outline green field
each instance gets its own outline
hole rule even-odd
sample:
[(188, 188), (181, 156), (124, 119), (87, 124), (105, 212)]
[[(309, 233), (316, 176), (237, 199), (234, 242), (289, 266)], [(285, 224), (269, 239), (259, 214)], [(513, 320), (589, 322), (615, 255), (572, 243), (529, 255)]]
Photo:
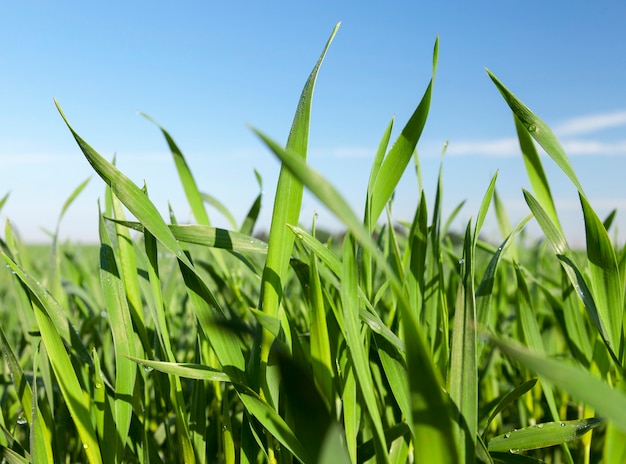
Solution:
[[(306, 164), (311, 100), (317, 75), (336, 28), (302, 91), (286, 146), (252, 129), (281, 166), (270, 228), (263, 240), (254, 236), (261, 195), (253, 202), (244, 221), (227, 229), (213, 227), (205, 204), (227, 213), (227, 207), (202, 191), (171, 135), (162, 129), (196, 223), (179, 224), (173, 211), (164, 219), (150, 200), (150, 186), (136, 185), (75, 132), (58, 104), (59, 112), (82, 153), (102, 180), (106, 192), (99, 223), (100, 244), (93, 247), (58, 241), (58, 224), (48, 247), (23, 244), (8, 221), (0, 238), (0, 336), (5, 361), (0, 390), (0, 448), (5, 462), (70, 463), (171, 463), (290, 463), (466, 463), (626, 463), (625, 323), (624, 308), (626, 249), (611, 238), (615, 213), (599, 219), (553, 131), (489, 72), (489, 76), (511, 110), (531, 189), (522, 193), (531, 213), (518, 224), (511, 224), (497, 193), (497, 174), (485, 188), (484, 200), (462, 234), (448, 230), (461, 205), (448, 218), (442, 215), (444, 167), (434, 193), (416, 188), (417, 209), (406, 222), (393, 217), (393, 193), (406, 169), (420, 171), (416, 147), (428, 116), (439, 51), (435, 42), (432, 77), (413, 114), (394, 138), (394, 120), (385, 128), (368, 179), (364, 179), (365, 210), (356, 214), (331, 184)], [(584, 249), (569, 248), (536, 146), (541, 146), (577, 189), (586, 233)], [(342, 222), (347, 234), (334, 236), (316, 231), (315, 217), (306, 226), (298, 222), (305, 187)], [(489, 211), (495, 211), (502, 239), (493, 243), (482, 240), (481, 228)], [(539, 241), (525, 239), (523, 227), (536, 220), (544, 235)], [(80, 184), (60, 212), (59, 221), (84, 186)]]

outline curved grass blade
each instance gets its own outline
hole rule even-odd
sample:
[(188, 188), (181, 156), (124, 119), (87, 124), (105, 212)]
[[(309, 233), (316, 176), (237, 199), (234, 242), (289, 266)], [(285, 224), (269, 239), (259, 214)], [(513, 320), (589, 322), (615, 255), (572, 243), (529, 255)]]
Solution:
[(529, 180), (531, 184), (534, 194), (554, 224), (561, 229), (548, 181), (542, 163), (532, 139), (526, 128), (520, 121), (518, 117), (514, 114), (514, 120), (520, 146)]
[(223, 203), (221, 203), (218, 199), (213, 196), (203, 192), (201, 194), (203, 201), (214, 207), (216, 209), (226, 218), (228, 222), (233, 229), (238, 229), (236, 221), (230, 212)]
[(575, 398), (594, 408), (601, 416), (613, 422), (621, 430), (626, 431), (626, 395), (622, 392), (612, 388), (607, 384), (595, 377), (589, 372), (578, 367), (536, 354), (519, 345), (509, 341), (502, 340), (494, 336), (490, 336), (490, 340), (509, 356), (515, 359), (529, 369), (543, 376), (556, 386), (569, 393)]
[(391, 269), (384, 256), (377, 248), (368, 232), (358, 219), (345, 200), (330, 183), (318, 173), (309, 167), (296, 155), (283, 149), (273, 141), (257, 131), (257, 133), (278, 158), (284, 162), (289, 168), (318, 199), (344, 223), (362, 247), (369, 251), (377, 264), (385, 274), (397, 294), (403, 321), (403, 335), (406, 348), (409, 384), (413, 417), (411, 423), (416, 446), (425, 462), (457, 463), (458, 459), (456, 443), (453, 435), (447, 400), (443, 397), (441, 380), (438, 375), (427, 347), (417, 319), (409, 304), (403, 289), (403, 285)]
[(344, 239), (343, 252), (344, 257), (341, 290), (341, 299), (343, 312), (346, 342), (348, 346), (351, 361), (355, 371), (358, 386), (364, 399), (364, 408), (368, 414), (375, 432), (374, 441), (378, 462), (388, 462), (387, 445), (385, 439), (383, 426), (379, 411), (379, 407), (375, 392), (376, 391), (369, 366), (369, 357), (361, 337), (361, 326), (358, 316), (358, 292), (357, 271), (355, 257), (355, 246), (351, 236), (347, 234)]
[(115, 352), (115, 386), (114, 415), (117, 433), (114, 443), (116, 447), (116, 461), (121, 463), (128, 437), (132, 415), (132, 401), (137, 373), (137, 366), (126, 357), (126, 355), (135, 356), (136, 352), (133, 328), (127, 297), (111, 243), (103, 221), (100, 215), (100, 238), (101, 242), (100, 255), (100, 278), (106, 307), (112, 333)]
[[(288, 268), (294, 241), (294, 236), (286, 229), (285, 224), (297, 224), (299, 219), (303, 190), (301, 182), (297, 180), (283, 164), (280, 171), (269, 234), (268, 253), (265, 270), (263, 274), (263, 293), (262, 310), (273, 317), (277, 316), (279, 304), (282, 297), (282, 281)], [(320, 57), (308, 78), (302, 91), (287, 143), (286, 148), (294, 153), (302, 160), (306, 160), (308, 144), (309, 126), (313, 92), (319, 69), (338, 30), (338, 23), (333, 30)]]
[[(493, 420), (499, 413), (529, 391), (535, 386), (537, 382), (537, 378), (534, 378), (527, 381), (516, 387), (505, 395), (497, 404), (491, 413), (487, 420), (485, 424), (484, 429), (486, 431)], [(484, 433), (483, 438), (484, 440)]]
[(584, 194), (582, 187), (566, 154), (558, 140), (547, 124), (538, 117), (508, 89), (487, 69), (488, 74), (511, 109), (513, 113), (528, 132), (557, 164), (571, 181), (581, 194)]
[(236, 340), (219, 330), (213, 323), (215, 317), (223, 317), (223, 312), (215, 298), (167, 225), (147, 195), (127, 177), (99, 154), (74, 131), (57, 102), (55, 101), (58, 110), (86, 158), (98, 174), (112, 190), (120, 200), (145, 228), (171, 252), (177, 257), (196, 316), (202, 328), (212, 342), (220, 363), (224, 366), (228, 366), (242, 373), (246, 365), (239, 345)]
[[(43, 462), (54, 462), (52, 449), (50, 445), (52, 442), (50, 430), (45, 423), (37, 403), (37, 395), (33, 395), (33, 391), (26, 378), (18, 360), (6, 337), (5, 332), (0, 324), (0, 340), (5, 361), (11, 374), (11, 378), (20, 402), (24, 411), (30, 411), (30, 414), (26, 413), (25, 417), (30, 427), (30, 449), (33, 456)], [(36, 361), (38, 357), (38, 347), (33, 357)], [(33, 371), (36, 375), (37, 370), (35, 365)], [(33, 381), (33, 385), (36, 385), (36, 377)]]
[(136, 363), (152, 368), (157, 371), (185, 378), (199, 380), (226, 382), (231, 382), (230, 377), (223, 372), (201, 364), (168, 362), (143, 359), (132, 356), (125, 356)]
[(589, 418), (581, 420), (542, 423), (503, 434), (493, 438), (488, 443), (488, 447), (489, 451), (498, 452), (508, 452), (514, 454), (522, 451), (547, 447), (556, 445), (578, 439), (596, 427), (604, 423), (604, 419), (598, 418)]
[(158, 127), (165, 138), (175, 162), (176, 168), (192, 212), (197, 222), (202, 225), (210, 226), (209, 218), (204, 207), (202, 195), (199, 190), (189, 167), (181, 151), (168, 132), (153, 119), (144, 113), (139, 113)]
[[(61, 327), (57, 328), (56, 321), (51, 318), (50, 314), (54, 314), (55, 310), (47, 305), (53, 298), (41, 299), (31, 289), (31, 300), (42, 339), (47, 352), (61, 392), (76, 427), (88, 460), (92, 464), (98, 464), (102, 463), (99, 446), (95, 432), (91, 422), (90, 411), (90, 406), (85, 393), (79, 382), (76, 372), (64, 345), (59, 330), (67, 330), (67, 320), (61, 322)], [(0, 253), (19, 278), (28, 286), (29, 282), (27, 277), (15, 263), (1, 250)]]
[(388, 202), (412, 156), (424, 128), (430, 107), (433, 86), (437, 68), (438, 56), (438, 46), (439, 42), (437, 37), (434, 45), (432, 75), (430, 82), (419, 104), (385, 158), (377, 172), (373, 187), (371, 189), (371, 201), (369, 218), (370, 224), (375, 223), (381, 214), (385, 206)]
[(463, 257), (461, 268), (461, 277), (457, 294), (456, 307), (453, 329), (450, 365), (449, 370), (449, 389), (450, 397), (458, 409), (456, 420), (456, 434), (458, 439), (460, 451), (460, 462), (465, 462), (475, 456), (478, 421), (477, 412), (478, 408), (477, 371), (476, 322), (476, 306), (474, 286), (474, 254), (475, 246), (473, 245), (471, 219), (466, 229)]
[(623, 294), (624, 284), (620, 276), (615, 250), (612, 244), (607, 231), (602, 222), (583, 195), (579, 195), (582, 207), (586, 234), (586, 249), (589, 265), (593, 297), (600, 320), (602, 321), (606, 331), (605, 336), (612, 351), (621, 355), (623, 351), (623, 340), (624, 300)]

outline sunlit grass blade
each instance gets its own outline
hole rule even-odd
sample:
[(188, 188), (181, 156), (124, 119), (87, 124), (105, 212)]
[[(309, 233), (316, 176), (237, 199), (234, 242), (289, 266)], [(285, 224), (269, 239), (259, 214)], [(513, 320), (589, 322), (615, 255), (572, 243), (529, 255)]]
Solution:
[(412, 409), (412, 428), (415, 438), (415, 447), (419, 449), (424, 462), (457, 462), (457, 451), (452, 429), (447, 400), (443, 397), (441, 380), (437, 374), (417, 320), (411, 309), (398, 277), (391, 270), (385, 258), (377, 248), (365, 228), (344, 199), (328, 181), (301, 161), (297, 155), (284, 150), (277, 144), (262, 134), (257, 132), (268, 146), (327, 208), (340, 218), (359, 243), (370, 252), (374, 260), (384, 273), (398, 294), (403, 322), (402, 336), (406, 345), (407, 360)]
[(564, 421), (545, 423), (541, 423), (533, 426), (511, 431), (493, 438), (488, 443), (489, 450), (495, 452), (508, 452), (514, 454), (527, 450), (542, 448), (556, 445), (578, 439), (596, 427), (604, 423), (604, 420), (599, 418), (590, 418), (574, 421)]
[(100, 155), (79, 136), (69, 124), (59, 105), (56, 105), (66, 124), (87, 159), (98, 174), (112, 190), (120, 200), (141, 223), (146, 228), (170, 251), (177, 257), (191, 297), (194, 302), (193, 308), (203, 329), (211, 339), (210, 334), (215, 333), (215, 341), (214, 348), (222, 365), (231, 366), (242, 372), (245, 364), (240, 349), (236, 341), (215, 329), (212, 323), (214, 316), (222, 312), (214, 297), (170, 230), (154, 205), (143, 191), (115, 167)]
[(528, 177), (535, 196), (538, 200), (552, 221), (559, 229), (561, 228), (549, 185), (542, 163), (534, 143), (527, 129), (520, 121), (518, 117), (514, 114), (514, 120), (520, 146)]
[(491, 336), (490, 340), (506, 354), (524, 365), (529, 369), (543, 376), (556, 386), (569, 393), (575, 398), (594, 408), (601, 416), (611, 421), (622, 430), (626, 432), (626, 395), (621, 391), (612, 388), (589, 372), (581, 368), (534, 353), (516, 343)]
[(582, 187), (564, 150), (549, 126), (538, 117), (508, 89), (487, 69), (488, 74), (511, 109), (513, 113), (528, 132), (557, 164), (571, 181), (581, 194), (584, 194)]
[[(30, 445), (31, 453), (42, 462), (54, 462), (51, 444), (51, 435), (50, 430), (44, 421), (40, 410), (37, 404), (37, 398), (27, 380), (16, 356), (7, 339), (2, 326), (0, 326), (0, 340), (5, 361), (10, 372), (12, 380), (26, 419), (31, 428), (30, 435)], [(38, 358), (38, 350), (35, 351), (34, 359)]]
[(127, 297), (111, 243), (104, 225), (104, 221), (101, 216), (100, 223), (100, 238), (101, 242), (100, 257), (100, 273), (102, 289), (113, 338), (115, 353), (115, 384), (114, 415), (117, 433), (114, 443), (110, 444), (116, 448), (115, 454), (117, 463), (122, 461), (132, 415), (132, 398), (134, 393), (137, 370), (136, 364), (130, 361), (126, 356), (136, 356), (133, 328)]
[[(268, 253), (263, 280), (263, 295), (262, 310), (273, 316), (277, 315), (279, 302), (282, 297), (282, 281), (288, 268), (290, 256), (293, 248), (294, 236), (284, 225), (289, 224), (298, 224), (303, 191), (302, 185), (285, 166), (281, 166), (275, 197), (274, 205), (269, 235)], [(296, 154), (302, 161), (306, 160), (308, 145), (309, 125), (313, 93), (318, 72), (329, 48), (339, 28), (338, 23), (331, 34), (323, 51), (304, 86), (289, 135), (286, 148)]]
[(201, 194), (203, 201), (212, 206), (221, 213), (223, 217), (227, 220), (231, 228), (235, 230), (238, 228), (236, 221), (234, 217), (226, 207), (223, 203), (213, 196), (203, 192)]
[(474, 286), (474, 252), (475, 248), (473, 242), (471, 220), (466, 229), (463, 257), (461, 267), (461, 278), (457, 295), (455, 315), (453, 326), (449, 381), (449, 389), (450, 397), (458, 409), (456, 420), (456, 430), (459, 446), (461, 463), (471, 459), (475, 456), (477, 429), (478, 394), (476, 381), (477, 375), (476, 319), (476, 306)]
[(257, 180), (259, 187), (260, 191), (250, 208), (238, 232), (248, 235), (252, 235), (255, 226), (258, 219), (261, 208), (261, 203), (263, 195), (263, 186), (262, 179), (259, 173), (255, 169), (255, 176)]
[(203, 198), (199, 190), (186, 160), (178, 146), (168, 132), (153, 119), (144, 113), (139, 113), (153, 123), (159, 128), (165, 138), (174, 160), (179, 177), (193, 214), (198, 224), (210, 226), (211, 225), (203, 203)]
[(580, 199), (585, 223), (586, 239), (586, 250), (589, 264), (593, 297), (599, 317), (606, 330), (606, 339), (612, 351), (618, 354), (621, 361), (623, 356), (624, 290), (624, 283), (620, 276), (615, 250), (603, 224), (584, 196), (580, 194)]
[(343, 265), (341, 292), (341, 299), (343, 310), (346, 343), (349, 349), (351, 361), (355, 371), (358, 387), (364, 399), (365, 408), (371, 421), (375, 434), (374, 441), (377, 454), (377, 462), (388, 462), (387, 446), (384, 435), (384, 431), (378, 407), (378, 401), (374, 394), (375, 390), (368, 362), (368, 355), (364, 347), (361, 335), (361, 325), (358, 317), (359, 307), (357, 272), (355, 257), (355, 246), (352, 238), (348, 235), (344, 238), (343, 251), (344, 260)]
[(154, 205), (148, 198), (142, 190), (112, 164), (99, 154), (83, 139), (74, 130), (65, 116), (59, 104), (55, 101), (58, 110), (63, 119), (86, 158), (96, 172), (134, 216), (170, 251), (189, 267), (193, 267), (184, 254), (178, 243)]
[(318, 257), (311, 252), (309, 264), (309, 278), (310, 286), (309, 290), (311, 314), (310, 315), (310, 349), (314, 378), (325, 402), (325, 406), (329, 411), (333, 409), (334, 392), (333, 383), (333, 371), (332, 358), (326, 316), (322, 286), (318, 270)]
[(127, 358), (143, 366), (146, 366), (157, 371), (185, 378), (199, 380), (225, 382), (231, 382), (230, 377), (223, 372), (202, 364), (188, 363), (182, 363), (159, 361), (138, 358), (133, 356), (127, 356)]
[(432, 75), (430, 82), (418, 106), (403, 129), (401, 134), (390, 149), (378, 170), (374, 184), (370, 190), (371, 202), (369, 209), (369, 220), (371, 224), (377, 221), (395, 189), (411, 158), (424, 128), (430, 107), (433, 86), (437, 68), (438, 56), (438, 37), (434, 44)]
[[(39, 298), (31, 289), (33, 307), (43, 342), (45, 346), (61, 392), (74, 421), (79, 435), (83, 443), (83, 447), (88, 461), (92, 464), (98, 464), (102, 462), (97, 438), (90, 417), (90, 405), (79, 382), (76, 372), (64, 345), (60, 334), (56, 326), (56, 322), (50, 317), (50, 313), (55, 313), (54, 309), (47, 306), (48, 300)], [(15, 271), (17, 276), (26, 284), (32, 284), (18, 266), (4, 253), (0, 252), (7, 263)]]
[[(509, 392), (499, 401), (487, 419), (484, 426), (484, 430), (486, 431), (493, 420), (500, 412), (520, 398), (520, 397), (528, 392), (535, 386), (537, 382), (537, 377), (526, 381)], [(484, 433), (483, 438), (484, 440)]]

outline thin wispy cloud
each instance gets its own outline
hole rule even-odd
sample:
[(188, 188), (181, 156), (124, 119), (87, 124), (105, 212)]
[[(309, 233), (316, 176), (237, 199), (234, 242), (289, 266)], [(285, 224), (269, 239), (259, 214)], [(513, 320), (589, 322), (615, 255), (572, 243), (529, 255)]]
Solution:
[[(560, 141), (567, 154), (573, 156), (626, 156), (626, 139), (614, 141), (601, 140), (597, 137), (593, 138), (584, 137), (605, 130), (626, 126), (626, 111), (618, 111), (614, 112), (584, 116), (571, 119), (555, 126), (553, 130)], [(461, 140), (457, 141), (451, 140), (446, 153), (450, 155), (477, 155), (502, 157), (517, 156), (520, 150), (517, 138), (512, 137), (487, 140)]]
[[(598, 138), (585, 137), (601, 131), (621, 127), (626, 127), (626, 111), (617, 111), (609, 113), (590, 115), (570, 119), (554, 126), (553, 130), (568, 155), (575, 156), (626, 156), (626, 139), (614, 141), (603, 140)], [(457, 140), (451, 139), (446, 150), (446, 156), (456, 156), (473, 155), (493, 157), (511, 157), (520, 155), (519, 143), (517, 137), (505, 137), (501, 138), (482, 140)], [(350, 146), (345, 146), (324, 150), (320, 149), (314, 150), (317, 155), (345, 158), (373, 158), (376, 151), (374, 147)], [(443, 142), (421, 141), (417, 148), (422, 156), (439, 155), (443, 146)], [(542, 151), (538, 145), (538, 151)]]
[(590, 115), (571, 119), (557, 126), (553, 129), (556, 135), (560, 137), (573, 136), (577, 136), (597, 132), (602, 130), (626, 125), (626, 111), (617, 111), (615, 112), (602, 114)]

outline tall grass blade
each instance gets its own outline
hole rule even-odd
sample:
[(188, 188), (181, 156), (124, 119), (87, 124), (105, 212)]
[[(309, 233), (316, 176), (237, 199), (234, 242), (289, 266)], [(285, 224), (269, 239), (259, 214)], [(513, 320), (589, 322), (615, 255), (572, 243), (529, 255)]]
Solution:
[(370, 223), (377, 221), (395, 189), (411, 158), (424, 128), (429, 110), (437, 67), (439, 42), (438, 37), (434, 44), (432, 76), (428, 86), (419, 104), (385, 158), (377, 173), (375, 181), (371, 191), (371, 202), (369, 218)]
[(619, 359), (623, 360), (623, 350), (624, 336), (623, 332), (624, 316), (624, 283), (620, 275), (615, 250), (612, 244), (607, 231), (601, 221), (584, 196), (580, 195), (585, 225), (586, 237), (586, 250), (589, 264), (593, 297), (599, 317), (605, 328), (607, 341), (612, 351), (619, 354)]
[(198, 224), (209, 226), (211, 225), (203, 203), (203, 198), (199, 190), (189, 167), (181, 151), (169, 133), (153, 119), (144, 113), (140, 113), (145, 118), (157, 126), (165, 138), (174, 160), (179, 177), (193, 214)]
[[(272, 316), (277, 316), (279, 303), (282, 296), (282, 282), (288, 267), (294, 241), (294, 236), (284, 225), (289, 224), (298, 224), (303, 191), (303, 186), (290, 172), (285, 166), (281, 166), (269, 234), (268, 253), (263, 279), (263, 293), (262, 310)], [(340, 24), (337, 24), (331, 34), (322, 53), (304, 86), (289, 135), (286, 148), (296, 154), (302, 160), (306, 160), (308, 144), (309, 124), (313, 92), (319, 69), (338, 30)]]
[(529, 369), (543, 376), (555, 385), (593, 408), (603, 417), (611, 421), (622, 431), (626, 431), (626, 395), (621, 391), (612, 388), (589, 372), (561, 361), (554, 360), (534, 353), (514, 342), (504, 340), (491, 336), (491, 341), (496, 345), (507, 355), (524, 365)]
[(126, 356), (136, 356), (133, 327), (127, 297), (111, 243), (101, 216), (100, 221), (100, 238), (101, 242), (100, 255), (100, 274), (102, 289), (112, 332), (115, 352), (115, 383), (114, 416), (117, 432), (117, 436), (114, 443), (110, 444), (115, 447), (116, 462), (122, 462), (132, 415), (132, 400), (134, 393), (137, 370), (136, 364), (129, 360)]
[[(90, 464), (100, 464), (102, 461), (96, 434), (91, 422), (90, 413), (90, 405), (81, 386), (60, 334), (55, 322), (49, 315), (55, 311), (47, 306), (48, 300), (39, 298), (31, 289), (31, 296), (36, 318), (44, 345), (49, 356), (61, 393), (70, 412), (78, 433), (83, 443), (83, 447), (87, 458)], [(2, 251), (0, 254), (15, 273), (18, 278), (28, 286), (36, 286), (17, 264)]]
[(556, 137), (547, 124), (538, 117), (508, 89), (487, 69), (487, 73), (519, 121), (528, 132), (557, 164), (571, 181), (581, 194), (584, 194), (582, 187), (566, 154)]

